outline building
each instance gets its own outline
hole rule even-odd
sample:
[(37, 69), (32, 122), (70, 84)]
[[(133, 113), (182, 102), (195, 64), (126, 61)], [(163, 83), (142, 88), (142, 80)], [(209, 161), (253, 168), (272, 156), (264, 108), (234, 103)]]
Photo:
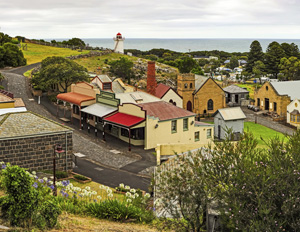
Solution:
[(264, 110), (277, 113), (280, 117), (285, 118), (287, 115), (287, 107), (292, 101), (296, 99), (300, 99), (300, 81), (286, 81), (282, 82), (265, 82), (260, 89), (254, 92), (255, 105), (259, 107), (262, 110)]
[(124, 42), (125, 38), (123, 37), (122, 37), (121, 33), (117, 33), (116, 37), (113, 38), (114, 42), (115, 40), (114, 45), (114, 51), (115, 53), (119, 53), (124, 54)]
[(161, 83), (157, 85), (155, 93), (155, 96), (166, 102), (172, 103), (172, 104), (181, 108), (183, 107), (183, 101), (181, 96), (172, 88), (171, 87)]
[(226, 104), (229, 104), (233, 106), (241, 106), (242, 100), (245, 100), (249, 98), (249, 91), (246, 89), (240, 87), (236, 85), (231, 85), (224, 88), (223, 89), (226, 95)]
[(16, 113), (10, 113), (0, 116), (0, 160), (15, 165), (32, 170), (53, 170), (53, 164), (54, 146), (60, 144), (65, 151), (61, 160), (57, 160), (57, 170), (68, 170), (72, 169), (72, 154), (73, 150), (72, 137), (72, 129), (31, 112), (20, 112)]
[(214, 132), (215, 136), (219, 139), (225, 139), (227, 135), (228, 129), (231, 129), (234, 137), (231, 139), (235, 140), (239, 139), (241, 134), (243, 134), (244, 128), (244, 121), (246, 117), (240, 107), (235, 107), (233, 108), (229, 108), (219, 109), (216, 113), (214, 117)]
[(132, 92), (136, 91), (135, 90), (133, 86), (126, 85), (120, 78), (114, 78), (113, 81), (106, 75), (97, 75), (91, 80), (90, 84), (96, 87), (100, 90), (117, 93)]
[(27, 110), (23, 101), (21, 98), (14, 98), (14, 96), (13, 94), (9, 92), (4, 90), (0, 90), (0, 115), (2, 115), (8, 113), (19, 112), (23, 112), (27, 111)]
[(300, 127), (300, 100), (298, 99), (294, 99), (287, 107), (287, 123), (288, 123), (298, 128)]
[(183, 108), (187, 110), (195, 113), (198, 115), (211, 115), (215, 113), (219, 109), (226, 107), (225, 98), (225, 93), (221, 87), (211, 78), (203, 76), (192, 74), (179, 74), (177, 80), (178, 84), (177, 86), (178, 94), (182, 97), (183, 101)]

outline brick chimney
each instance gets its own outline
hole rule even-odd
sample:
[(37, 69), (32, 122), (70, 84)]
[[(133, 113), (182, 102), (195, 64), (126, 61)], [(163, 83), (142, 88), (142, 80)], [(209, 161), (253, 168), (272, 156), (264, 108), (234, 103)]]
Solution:
[(155, 95), (156, 91), (157, 81), (156, 83), (155, 72), (155, 62), (153, 61), (148, 61), (147, 79), (147, 92), (150, 94)]

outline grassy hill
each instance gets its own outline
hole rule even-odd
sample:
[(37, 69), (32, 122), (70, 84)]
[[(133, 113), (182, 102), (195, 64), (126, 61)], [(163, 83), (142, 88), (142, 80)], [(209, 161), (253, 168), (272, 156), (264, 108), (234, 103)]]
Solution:
[(73, 55), (86, 54), (90, 52), (86, 50), (84, 50), (80, 52), (76, 50), (72, 50), (67, 48), (60, 48), (35, 44), (31, 43), (27, 43), (27, 50), (22, 50), (25, 58), (27, 59), (27, 64), (29, 65), (35, 63), (41, 62), (44, 59), (51, 56), (60, 56), (65, 57)]

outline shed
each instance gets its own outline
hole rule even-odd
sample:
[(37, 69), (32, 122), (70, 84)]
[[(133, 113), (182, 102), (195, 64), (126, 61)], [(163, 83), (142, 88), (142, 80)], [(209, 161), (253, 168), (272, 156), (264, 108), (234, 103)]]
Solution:
[(235, 107), (233, 108), (226, 108), (220, 109), (215, 113), (214, 118), (214, 132), (215, 136), (219, 139), (225, 139), (227, 135), (227, 130), (231, 128), (234, 137), (231, 139), (236, 140), (238, 140), (243, 132), (244, 128), (244, 121), (246, 118), (245, 114), (243, 112), (240, 107)]
[(240, 106), (243, 100), (247, 99), (249, 95), (249, 91), (246, 89), (240, 87), (236, 85), (231, 85), (224, 88), (223, 89), (226, 94), (226, 102), (227, 104), (230, 103), (234, 106)]

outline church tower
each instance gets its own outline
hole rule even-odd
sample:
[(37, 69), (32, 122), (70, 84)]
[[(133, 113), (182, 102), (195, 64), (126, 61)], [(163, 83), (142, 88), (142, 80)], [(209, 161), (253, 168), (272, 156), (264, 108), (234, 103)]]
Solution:
[(193, 112), (194, 107), (194, 103), (193, 94), (195, 90), (195, 74), (189, 73), (185, 73), (187, 74), (178, 74), (177, 81), (177, 91), (179, 95), (183, 98), (183, 108), (192, 112)]
[(118, 33), (115, 38), (112, 39), (115, 41), (114, 46), (114, 51), (115, 53), (119, 53), (124, 54), (124, 42), (125, 38), (122, 37), (121, 33)]

